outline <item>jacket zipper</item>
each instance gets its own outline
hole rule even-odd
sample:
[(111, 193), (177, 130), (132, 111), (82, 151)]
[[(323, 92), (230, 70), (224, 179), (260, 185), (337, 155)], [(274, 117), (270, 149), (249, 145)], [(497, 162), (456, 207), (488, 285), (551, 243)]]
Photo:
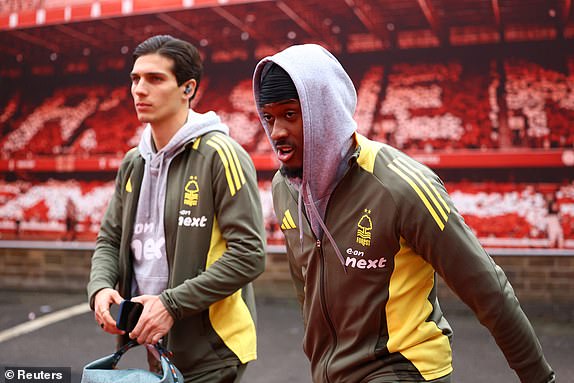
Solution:
[[(166, 185), (164, 205), (164, 215), (163, 219), (165, 247), (166, 251), (166, 255), (168, 266), (168, 288), (172, 288), (173, 279), (172, 264), (174, 262), (175, 250), (176, 245), (170, 243), (169, 248), (174, 248), (174, 254), (171, 259), (168, 250), (167, 234), (168, 232), (166, 225), (167, 221), (166, 212), (170, 210), (167, 209), (168, 200), (168, 196), (169, 180), (170, 179), (166, 180)], [(181, 155), (187, 150), (189, 146), (193, 146), (196, 141), (197, 141), (198, 137), (194, 137), (183, 146), (183, 149), (180, 148), (178, 153), (173, 156), (172, 160)], [(171, 161), (166, 172), (168, 175), (171, 165)], [(175, 235), (177, 237), (177, 229)]]
[[(326, 299), (325, 288), (326, 281), (325, 278), (325, 260), (322, 248), (322, 243), (320, 239), (316, 239), (316, 246), (319, 253), (321, 262), (320, 279), (321, 306), (334, 343), (326, 359), (324, 372), (325, 382), (329, 383), (330, 381), (328, 374), (328, 367), (333, 357), (334, 352), (338, 344), (337, 334), (333, 323), (329, 315), (325, 299)], [(331, 197), (333, 196), (340, 185), (346, 177), (350, 169), (355, 164), (351, 164), (339, 181), (331, 193)], [(328, 199), (324, 220), (326, 226), (327, 214), (331, 202), (331, 198)]]
[[(326, 359), (324, 371), (325, 382), (329, 383), (330, 381), (328, 374), (328, 367), (333, 356), (333, 354), (338, 344), (338, 340), (335, 327), (329, 315), (325, 299), (326, 299), (325, 288), (325, 258), (322, 249), (322, 243), (320, 239), (316, 239), (316, 247), (320, 257), (321, 262), (320, 275), (320, 285), (321, 307), (330, 331), (334, 343)], [(354, 162), (345, 172), (333, 190), (330, 196), (334, 195), (339, 186), (346, 177), (350, 169), (357, 162)], [(327, 211), (329, 211), (329, 206), (331, 203), (331, 198), (328, 200), (324, 221), (326, 226)]]
[(330, 382), (328, 375), (328, 367), (338, 343), (336, 331), (331, 319), (329, 315), (326, 303), (325, 284), (325, 262), (324, 255), (322, 249), (322, 245), (321, 240), (317, 239), (316, 246), (319, 252), (321, 262), (320, 277), (320, 283), (321, 305), (322, 309), (332, 337), (334, 342), (333, 347), (332, 347), (326, 360), (324, 372), (325, 382)]
[[(170, 253), (168, 252), (168, 248), (166, 222), (167, 222), (166, 217), (168, 197), (169, 180), (166, 180), (166, 187), (164, 205), (164, 215), (163, 219), (165, 248), (168, 267), (168, 288), (171, 288), (173, 281), (173, 275), (172, 264), (174, 261), (174, 259), (170, 259)], [(197, 139), (197, 136), (184, 145), (184, 149), (175, 155), (172, 159), (177, 157), (181, 155), (186, 150), (188, 145), (193, 145)], [(169, 331), (163, 338), (163, 346), (167, 348), (169, 347), (168, 340)], [(175, 243), (173, 247), (175, 254)], [(169, 166), (166, 172), (169, 173)], [(169, 248), (172, 248), (171, 243)], [(171, 301), (170, 304), (174, 304)], [(177, 236), (177, 232), (175, 235)]]

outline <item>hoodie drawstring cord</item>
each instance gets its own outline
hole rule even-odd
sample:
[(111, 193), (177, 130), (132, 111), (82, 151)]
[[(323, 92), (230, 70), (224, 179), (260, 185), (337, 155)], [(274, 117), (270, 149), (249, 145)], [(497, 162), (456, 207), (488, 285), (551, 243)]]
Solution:
[[(161, 180), (162, 176), (164, 176), (163, 171), (165, 152), (161, 150), (158, 154), (160, 155), (159, 161), (159, 170), (156, 188), (155, 195), (156, 193), (155, 200), (156, 201), (160, 201), (159, 197), (160, 193), (160, 186), (164, 184)], [(156, 216), (159, 217), (162, 209), (160, 207), (160, 203), (156, 203), (156, 206), (157, 212)], [(155, 230), (159, 230), (158, 226)]]
[[(146, 179), (147, 183), (147, 185), (145, 189), (147, 191), (148, 197), (148, 206), (152, 207), (152, 195), (151, 191), (152, 183), (151, 174), (151, 170), (152, 152), (148, 153), (148, 158), (146, 162), (145, 160), (145, 166), (146, 168), (144, 176)], [(149, 219), (151, 215), (151, 213), (150, 209), (146, 209), (146, 218)], [(145, 175), (146, 175), (148, 176), (146, 178)]]
[[(303, 189), (306, 193), (310, 208), (312, 213), (318, 221), (324, 233), (327, 237), (331, 243), (334, 249), (336, 254), (340, 261), (346, 273), (347, 271), (344, 259), (335, 241), (322, 219), (313, 201), (311, 191), (308, 183), (303, 184)], [(301, 217), (301, 215), (298, 216)], [(302, 244), (302, 238), (301, 241)]]
[(301, 253), (303, 253), (303, 220), (302, 215), (303, 217), (302, 210), (302, 194), (300, 191), (298, 198), (298, 217), (299, 237), (300, 241)]

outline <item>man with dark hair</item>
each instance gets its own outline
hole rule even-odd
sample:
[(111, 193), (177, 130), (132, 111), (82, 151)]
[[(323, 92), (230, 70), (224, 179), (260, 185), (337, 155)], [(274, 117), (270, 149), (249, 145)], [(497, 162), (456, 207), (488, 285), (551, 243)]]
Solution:
[(451, 328), (442, 313), (437, 297), (437, 273), (474, 312), (482, 324), (487, 327), (522, 382), (535, 383), (554, 382), (554, 373), (544, 358), (539, 342), (504, 273), (486, 253), (453, 205), (440, 179), (428, 168), (390, 146), (369, 140), (356, 132), (357, 125), (353, 117), (357, 99), (353, 83), (336, 58), (321, 46), (310, 44), (290, 47), (258, 63), (253, 78), (254, 96), (261, 121), (282, 165), (273, 180), (272, 191), (275, 211), (284, 234), (291, 274), (302, 309), (305, 329), (303, 349), (310, 360), (313, 382), (423, 382), (450, 383), (452, 370)]
[(195, 46), (183, 40), (173, 38), (167, 35), (156, 35), (146, 40), (137, 46), (133, 53), (133, 58), (134, 62), (140, 57), (145, 55), (154, 54), (166, 57), (171, 59), (173, 63), (172, 71), (175, 76), (177, 85), (181, 86), (192, 78), (195, 82), (195, 86), (192, 93), (189, 93), (189, 101), (193, 100), (201, 80), (203, 69), (202, 61), (199, 52)]
[[(117, 174), (115, 191), (101, 225), (92, 262), (90, 279), (87, 290), (96, 321), (107, 332), (119, 335), (122, 343), (131, 338), (143, 344), (154, 344), (162, 340), (173, 353), (173, 361), (188, 382), (239, 382), (247, 362), (256, 359), (256, 336), (254, 298), (251, 282), (264, 270), (264, 228), (255, 170), (251, 159), (238, 143), (228, 136), (228, 128), (213, 111), (201, 114), (189, 109), (189, 100), (194, 97), (201, 78), (202, 64), (196, 48), (187, 42), (168, 36), (154, 36), (135, 48), (131, 90), (138, 119), (146, 124), (139, 145), (127, 153)], [(129, 335), (118, 329), (109, 311), (112, 304), (118, 304), (125, 299), (141, 302), (145, 307), (136, 326)]]

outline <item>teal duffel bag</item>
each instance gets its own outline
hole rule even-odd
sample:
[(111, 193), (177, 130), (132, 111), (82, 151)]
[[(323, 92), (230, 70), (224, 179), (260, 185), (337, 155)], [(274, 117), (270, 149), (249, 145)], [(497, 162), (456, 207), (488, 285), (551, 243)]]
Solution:
[(160, 354), (162, 369), (162, 375), (141, 369), (114, 369), (125, 352), (139, 344), (134, 339), (125, 345), (115, 353), (92, 362), (84, 366), (81, 383), (132, 383), (136, 382), (141, 383), (185, 383), (181, 373), (169, 359), (169, 352), (158, 344), (154, 345)]

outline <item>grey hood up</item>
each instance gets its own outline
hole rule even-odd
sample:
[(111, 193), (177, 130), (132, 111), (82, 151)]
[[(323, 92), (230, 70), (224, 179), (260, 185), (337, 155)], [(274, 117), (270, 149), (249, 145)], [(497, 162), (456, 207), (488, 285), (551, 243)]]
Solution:
[(357, 126), (353, 117), (357, 102), (357, 94), (352, 81), (338, 60), (329, 52), (319, 45), (310, 44), (292, 46), (274, 55), (262, 59), (257, 65), (254, 73), (253, 84), (254, 95), (259, 116), (273, 147), (269, 127), (263, 118), (259, 104), (259, 95), (261, 80), (269, 62), (274, 62), (285, 70), (291, 78), (298, 92), (302, 111), (304, 145), (303, 154), (303, 173), (301, 181), (300, 196), (303, 200), (311, 226), (319, 239), (324, 232), (333, 244), (335, 244), (323, 222), (327, 203), (330, 195), (347, 168), (347, 159), (354, 148), (353, 136)]

